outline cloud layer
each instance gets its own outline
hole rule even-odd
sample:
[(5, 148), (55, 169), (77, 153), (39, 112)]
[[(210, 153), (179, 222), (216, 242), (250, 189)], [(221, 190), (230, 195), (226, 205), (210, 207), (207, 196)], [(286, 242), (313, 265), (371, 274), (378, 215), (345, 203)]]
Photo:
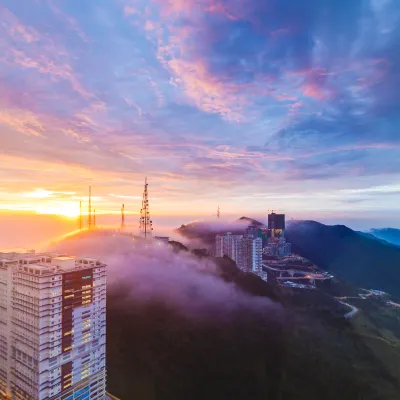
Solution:
[[(267, 194), (294, 199), (285, 203), (292, 211), (303, 207), (348, 210), (350, 205), (364, 211), (383, 209), (398, 210), (399, 197), (381, 194), (378, 205), (374, 196), (357, 203), (358, 197), (337, 197), (337, 190), (365, 189), (398, 184), (400, 176), (399, 94), (400, 78), (400, 9), (396, 0), (312, 0), (305, 3), (294, 0), (150, 0), (124, 0), (102, 1), (78, 5), (67, 1), (44, 0), (21, 3), (5, 0), (0, 7), (0, 136), (2, 193), (12, 197), (1, 202), (0, 207), (26, 209), (22, 193), (43, 189), (55, 192), (75, 192), (78, 197), (89, 182), (97, 186), (103, 211), (115, 208), (117, 200), (110, 195), (136, 196), (140, 188), (144, 174), (152, 176), (155, 205), (161, 212), (192, 212), (197, 206), (187, 201), (195, 197), (201, 204), (214, 209), (216, 201), (224, 201), (232, 211), (249, 209), (246, 194), (254, 194), (252, 206), (257, 212), (267, 207), (260, 196)], [(33, 211), (38, 206), (31, 201)]]
[(83, 237), (78, 236), (67, 239), (56, 244), (51, 249), (61, 253), (95, 257), (100, 259), (107, 263), (107, 272), (108, 290), (113, 293), (123, 292), (127, 289), (129, 301), (146, 304), (156, 301), (160, 302), (180, 312), (186, 317), (197, 319), (207, 319), (211, 318), (230, 319), (236, 312), (243, 311), (270, 315), (271, 320), (282, 316), (282, 309), (267, 298), (256, 297), (250, 296), (239, 290), (232, 284), (228, 284), (218, 277), (217, 267), (212, 260), (205, 259), (200, 260), (188, 253), (174, 253), (170, 247), (163, 245), (139, 242), (135, 244), (130, 238), (121, 236)]

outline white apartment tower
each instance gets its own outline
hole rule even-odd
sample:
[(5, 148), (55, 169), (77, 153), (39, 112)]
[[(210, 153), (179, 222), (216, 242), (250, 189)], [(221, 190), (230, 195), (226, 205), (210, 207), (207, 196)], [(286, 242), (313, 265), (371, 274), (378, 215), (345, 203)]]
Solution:
[(238, 265), (238, 267), (244, 271), (248, 272), (252, 272), (259, 275), (262, 273), (262, 239), (249, 236), (244, 236), (241, 241), (240, 250), (240, 259)]
[(22, 254), (8, 253), (0, 253), (0, 399), (35, 400), (103, 400), (105, 396), (106, 370), (105, 364), (106, 318), (106, 265), (97, 260), (89, 258), (81, 258), (29, 253)]
[(264, 276), (262, 273), (262, 239), (260, 238), (249, 235), (233, 235), (229, 232), (224, 235), (216, 235), (216, 257), (222, 257), (225, 255), (232, 259), (242, 271), (249, 272)]
[(230, 231), (224, 235), (216, 235), (216, 257), (222, 257), (225, 255), (229, 257), (237, 263), (240, 257), (240, 245), (243, 235), (233, 235)]

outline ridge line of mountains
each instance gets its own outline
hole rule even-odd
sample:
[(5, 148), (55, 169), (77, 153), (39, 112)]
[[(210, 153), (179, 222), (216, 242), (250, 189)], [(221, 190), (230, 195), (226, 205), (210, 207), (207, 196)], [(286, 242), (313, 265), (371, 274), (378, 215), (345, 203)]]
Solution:
[[(378, 289), (389, 293), (400, 298), (400, 246), (396, 245), (398, 239), (400, 244), (400, 230), (391, 228), (381, 229), (373, 229), (368, 232), (361, 232), (355, 231), (343, 225), (328, 226), (318, 222), (309, 220), (302, 221), (288, 221), (285, 236), (288, 242), (292, 243), (292, 251), (310, 260), (322, 269), (330, 272), (351, 284), (369, 289)], [(215, 242), (215, 234), (226, 232), (226, 228), (216, 228), (204, 223), (195, 222), (181, 227), (176, 231), (183, 236), (192, 239), (199, 239), (209, 246), (213, 246)], [(261, 222), (243, 216), (237, 221), (237, 227), (232, 223), (229, 229), (233, 233), (242, 233), (246, 227), (244, 223), (252, 223), (259, 226), (264, 226)]]

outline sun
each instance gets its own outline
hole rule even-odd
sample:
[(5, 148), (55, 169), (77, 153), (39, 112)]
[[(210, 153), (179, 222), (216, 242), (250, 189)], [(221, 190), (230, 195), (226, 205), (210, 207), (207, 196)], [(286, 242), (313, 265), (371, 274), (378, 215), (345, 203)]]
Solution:
[(69, 218), (77, 218), (79, 215), (79, 208), (75, 206), (77, 205), (71, 206), (67, 206), (69, 205), (62, 207), (59, 211), (58, 215), (60, 215)]
[(61, 203), (37, 207), (35, 211), (39, 214), (56, 215), (61, 216), (67, 218), (76, 218), (80, 215), (79, 205), (74, 202), (59, 202)]

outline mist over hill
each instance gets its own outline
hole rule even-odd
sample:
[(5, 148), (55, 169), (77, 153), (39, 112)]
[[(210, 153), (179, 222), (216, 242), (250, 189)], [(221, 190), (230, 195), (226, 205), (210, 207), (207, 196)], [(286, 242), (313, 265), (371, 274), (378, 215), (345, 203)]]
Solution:
[(399, 246), (400, 246), (400, 229), (390, 228), (386, 228), (382, 229), (371, 229), (371, 230), (366, 233), (368, 233), (379, 239), (384, 240), (389, 243)]

